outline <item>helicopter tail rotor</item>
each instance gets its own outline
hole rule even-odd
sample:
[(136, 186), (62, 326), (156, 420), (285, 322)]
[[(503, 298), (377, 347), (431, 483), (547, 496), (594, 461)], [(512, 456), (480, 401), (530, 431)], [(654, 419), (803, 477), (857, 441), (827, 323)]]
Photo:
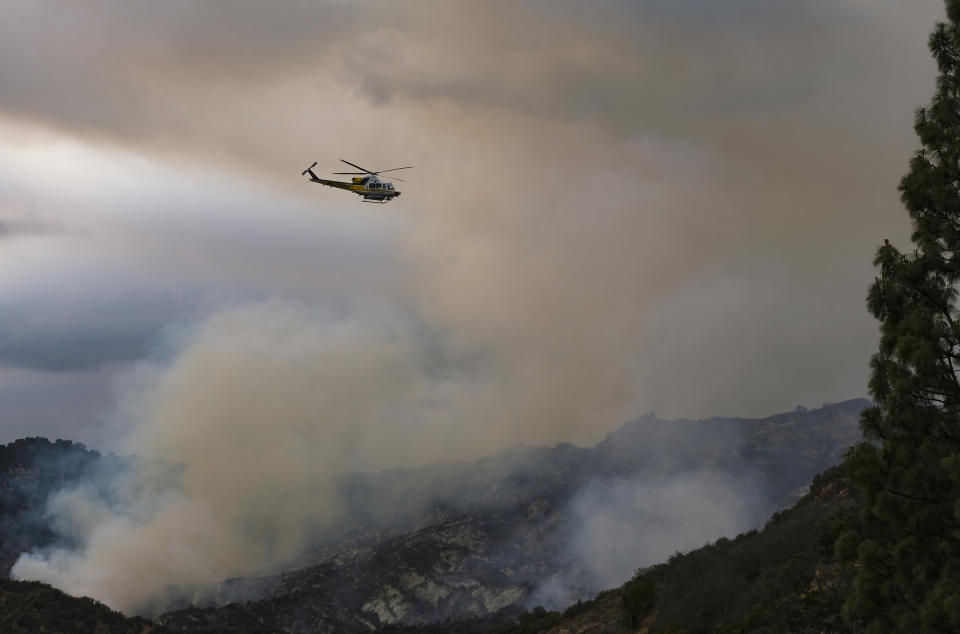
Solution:
[(312, 168), (316, 166), (317, 162), (316, 161), (301, 173), (303, 175), (307, 175), (308, 173), (314, 178), (316, 178), (312, 171)]

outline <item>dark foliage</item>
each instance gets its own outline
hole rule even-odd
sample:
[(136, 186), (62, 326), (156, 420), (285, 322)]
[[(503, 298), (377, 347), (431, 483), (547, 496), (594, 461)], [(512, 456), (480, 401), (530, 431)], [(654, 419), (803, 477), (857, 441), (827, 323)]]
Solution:
[[(6, 580), (0, 580), (0, 632), (7, 634), (172, 634), (181, 630), (168, 628), (140, 617), (127, 617), (88, 597), (72, 597), (43, 583)], [(248, 634), (270, 634), (276, 631), (255, 627), (241, 629), (211, 628), (190, 629), (193, 634), (225, 634), (241, 632)]]
[(0, 447), (0, 548), (0, 575), (7, 577), (10, 568), (21, 552), (50, 545), (57, 537), (44, 517), (46, 502), (51, 493), (78, 481), (102, 460), (116, 461), (121, 459), (112, 456), (104, 457), (81, 444), (58, 439), (55, 443), (43, 438), (25, 438)]
[(390, 625), (377, 630), (381, 632), (395, 634), (432, 634), (451, 633), (474, 634), (533, 634), (546, 631), (560, 622), (562, 618), (561, 614), (557, 612), (546, 611), (543, 607), (538, 606), (529, 611), (522, 612), (515, 620), (494, 617), (489, 618), (415, 626), (407, 625)]
[(622, 587), (622, 606), (626, 625), (635, 627), (640, 625), (641, 621), (651, 612), (656, 603), (656, 583), (651, 577), (647, 575), (645, 570), (639, 570), (632, 579)]
[(857, 581), (844, 610), (849, 623), (872, 632), (903, 631), (957, 631), (960, 626), (960, 338), (957, 307), (957, 284), (960, 280), (960, 0), (947, 0), (948, 23), (939, 23), (928, 41), (941, 73), (931, 105), (916, 112), (915, 130), (923, 146), (910, 162), (910, 170), (900, 183), (901, 198), (913, 222), (914, 252), (903, 254), (887, 242), (879, 249), (875, 262), (881, 273), (869, 291), (868, 308), (880, 322), (881, 338), (878, 352), (872, 356), (870, 390), (878, 405), (865, 411), (860, 422), (866, 437), (874, 442), (858, 445), (849, 456), (850, 471), (867, 498), (860, 528), (848, 531), (838, 545), (838, 554), (858, 560)]
[(65, 634), (114, 633), (147, 633), (164, 634), (167, 630), (155, 627), (147, 620), (140, 618), (128, 618), (89, 598), (74, 598), (38, 582), (19, 582), (0, 579), (0, 631), (14, 633), (52, 632)]
[(654, 631), (716, 632), (798, 631), (835, 631), (843, 627), (840, 618), (843, 599), (850, 586), (853, 565), (834, 563), (832, 545), (841, 530), (856, 519), (857, 500), (837, 468), (815, 479), (810, 493), (791, 509), (775, 515), (762, 530), (743, 534), (732, 540), (723, 539), (687, 554), (674, 556), (668, 563), (653, 568), (644, 575), (657, 583), (656, 613), (652, 625)]

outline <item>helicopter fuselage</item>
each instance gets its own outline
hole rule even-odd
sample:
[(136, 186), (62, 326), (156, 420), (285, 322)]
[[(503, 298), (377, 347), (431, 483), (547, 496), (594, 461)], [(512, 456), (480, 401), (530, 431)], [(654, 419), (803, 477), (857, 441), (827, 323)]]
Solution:
[(381, 181), (375, 176), (370, 176), (366, 177), (354, 177), (350, 190), (362, 196), (365, 202), (386, 202), (400, 195), (401, 192), (395, 189), (392, 183)]
[[(367, 175), (354, 176), (350, 182), (338, 181), (318, 178), (312, 169), (317, 163), (316, 162), (301, 173), (309, 176), (310, 181), (327, 186), (350, 191), (362, 197), (364, 202), (385, 203), (401, 195), (400, 191), (395, 188), (392, 182), (380, 180), (376, 173), (365, 169)], [(397, 169), (409, 169), (411, 166), (382, 171), (393, 171)], [(352, 166), (358, 167), (351, 163), (342, 161)], [(336, 174), (343, 174), (342, 171)]]

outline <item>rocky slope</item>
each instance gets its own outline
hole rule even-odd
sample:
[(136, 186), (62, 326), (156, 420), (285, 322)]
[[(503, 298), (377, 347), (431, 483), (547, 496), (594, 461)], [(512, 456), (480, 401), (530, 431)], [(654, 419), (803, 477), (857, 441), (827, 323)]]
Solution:
[[(383, 623), (440, 621), (475, 615), (496, 613), (520, 603), (529, 591), (529, 586), (543, 571), (543, 544), (538, 542), (557, 517), (548, 503), (538, 499), (521, 512), (477, 517), (466, 516), (425, 527), (401, 537), (385, 539), (374, 545), (356, 544), (344, 548), (319, 565), (258, 580), (261, 592), (267, 592), (271, 598), (241, 604), (237, 603), (218, 609), (188, 609), (161, 616), (160, 622), (172, 627), (225, 626), (241, 628), (269, 626), (294, 631), (370, 631)], [(240, 591), (240, 587), (226, 588), (227, 593)], [(529, 548), (529, 541), (538, 541), (536, 549)]]
[(809, 493), (792, 508), (774, 515), (761, 530), (753, 530), (731, 539), (723, 538), (687, 553), (673, 556), (669, 561), (639, 571), (629, 582), (553, 613), (537, 608), (514, 619), (467, 620), (442, 624), (414, 626), (388, 626), (382, 630), (394, 634), (436, 634), (444, 632), (499, 634), (594, 634), (710, 632), (747, 633), (774, 632), (850, 632), (841, 615), (843, 599), (852, 587), (854, 563), (841, 563), (833, 556), (833, 545), (843, 529), (856, 523), (862, 501), (838, 467), (816, 477)]
[[(660, 420), (650, 415), (625, 424), (592, 449), (563, 444), (553, 447), (517, 447), (480, 460), (341, 477), (337, 484), (349, 507), (344, 523), (296, 560), (258, 576), (192, 588), (172, 588), (169, 597), (157, 597), (154, 614), (167, 610), (160, 620), (170, 627), (202, 627), (259, 628), (306, 632), (365, 631), (396, 623), (420, 624), (470, 618), (486, 622), (520, 615), (524, 609), (544, 600), (543, 582), (561, 574), (579, 583), (552, 599), (557, 602), (568, 596), (589, 597), (601, 588), (598, 581), (579, 574), (569, 554), (570, 544), (578, 538), (584, 498), (611, 485), (655, 482), (698, 470), (751, 485), (752, 503), (764, 517), (798, 498), (815, 473), (835, 463), (846, 449), (859, 439), (858, 414), (868, 402), (860, 399), (807, 411), (799, 410), (763, 419)], [(71, 442), (25, 439), (0, 448), (0, 560), (6, 572), (21, 552), (65, 542), (45, 516), (46, 502), (59, 490), (79, 485), (109, 487), (135, 459), (104, 456)]]
[[(662, 478), (696, 469), (735, 474), (741, 481), (761, 483), (761, 507), (767, 515), (799, 498), (815, 473), (837, 462), (847, 448), (860, 438), (856, 418), (867, 402), (854, 400), (809, 411), (796, 411), (758, 420), (728, 419), (662, 421), (650, 415), (624, 425), (591, 450), (565, 445), (552, 448), (517, 448), (474, 463), (435, 465), (427, 468), (346, 477), (341, 484), (351, 491), (364, 525), (293, 562), (289, 571), (189, 590), (192, 607), (165, 613), (159, 621), (172, 627), (225, 626), (240, 628), (267, 627), (299, 632), (366, 631), (394, 623), (421, 624), (461, 619), (512, 618), (539, 599), (538, 584), (572, 565), (564, 550), (576, 528), (571, 502), (586, 482), (607, 482), (609, 478)], [(586, 582), (576, 592), (585, 598), (600, 590)]]
[[(774, 631), (847, 632), (840, 614), (843, 598), (852, 583), (853, 563), (837, 563), (831, 554), (833, 541), (845, 527), (855, 522), (861, 501), (837, 468), (814, 479), (810, 493), (791, 509), (777, 514), (760, 530), (718, 541), (641, 571), (628, 583), (553, 613), (539, 608), (517, 614), (505, 613), (468, 620), (450, 620), (438, 624), (385, 626), (382, 631), (394, 634), (436, 634), (448, 632), (496, 634), (620, 634), (628, 632), (770, 632)], [(166, 626), (140, 618), (127, 618), (88, 598), (74, 598), (39, 582), (0, 581), (0, 631), (25, 634), (39, 631), (144, 634), (171, 634), (187, 623)], [(345, 631), (361, 626), (331, 618), (322, 623), (312, 618), (287, 621), (286, 627), (262, 627), (266, 612), (261, 604), (235, 605), (221, 612), (217, 627), (205, 628), (199, 625), (210, 620), (206, 611), (197, 611), (189, 631), (208, 634), (234, 632), (276, 632), (323, 626)], [(442, 546), (430, 539), (452, 531), (442, 545), (458, 544), (471, 551), (476, 538), (457, 521), (420, 535), (423, 547), (431, 550)], [(398, 592), (414, 591), (430, 602), (443, 595), (420, 580), (411, 579), (410, 587)], [(274, 604), (276, 621), (285, 621), (294, 601)], [(341, 552), (341, 563), (347, 563), (351, 550), (363, 548), (355, 545)], [(395, 553), (398, 562), (406, 560), (406, 553)], [(302, 594), (312, 589), (286, 588)], [(537, 503), (534, 515), (545, 510)], [(325, 582), (320, 574), (313, 581)]]

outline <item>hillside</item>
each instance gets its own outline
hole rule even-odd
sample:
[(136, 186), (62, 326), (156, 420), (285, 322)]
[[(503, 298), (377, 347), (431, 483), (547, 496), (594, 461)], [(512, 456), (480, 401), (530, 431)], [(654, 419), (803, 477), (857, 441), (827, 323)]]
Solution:
[[(799, 410), (762, 419), (659, 420), (651, 414), (621, 426), (592, 449), (563, 444), (552, 447), (516, 447), (476, 461), (340, 476), (338, 486), (351, 507), (345, 521), (329, 533), (317, 536), (316, 546), (294, 560), (258, 575), (188, 588), (174, 588), (141, 611), (172, 628), (266, 628), (308, 632), (366, 631), (392, 624), (423, 624), (470, 619), (503, 624), (537, 604), (555, 609), (623, 582), (634, 568), (666, 559), (672, 551), (619, 552), (616, 569), (600, 574), (590, 566), (593, 553), (582, 549), (599, 538), (589, 531), (597, 518), (621, 521), (620, 541), (642, 541), (653, 531), (673, 531), (677, 540), (692, 525), (703, 538), (678, 548), (688, 549), (723, 535), (726, 529), (710, 532), (709, 514), (730, 503), (743, 506), (735, 524), (745, 530), (798, 499), (814, 474), (836, 463), (846, 448), (859, 439), (858, 414), (868, 402), (860, 399), (809, 410)], [(135, 459), (101, 455), (74, 443), (34, 438), (0, 447), (0, 551), (7, 570), (20, 552), (70, 542), (46, 521), (46, 503), (58, 490), (79, 485), (105, 487), (133, 467)], [(625, 518), (617, 516), (632, 500), (610, 492), (654, 491), (657, 495), (644, 503), (656, 514)], [(684, 487), (692, 481), (698, 486), (719, 482), (726, 497), (711, 501), (709, 486), (690, 498)], [(527, 621), (557, 618), (542, 609)], [(707, 516), (688, 514), (705, 502)], [(675, 516), (661, 517), (666, 505), (675, 507)], [(617, 601), (603, 594), (597, 605)], [(670, 604), (662, 605), (661, 614), (670, 615)]]
[[(127, 617), (88, 597), (72, 597), (44, 583), (0, 579), (0, 632), (7, 634), (172, 634), (176, 631), (141, 617)], [(195, 629), (196, 634), (227, 634), (235, 630), (224, 628)], [(275, 630), (253, 628), (244, 630), (248, 634), (272, 634)]]
[(74, 486), (81, 481), (97, 487), (104, 484), (102, 474), (121, 472), (130, 465), (130, 459), (111, 455), (106, 456), (88, 449), (82, 444), (60, 439), (52, 442), (44, 438), (25, 438), (0, 447), (0, 570), (4, 579), (8, 576), (11, 567), (21, 553), (47, 546), (65, 538), (58, 535), (45, 516), (46, 504), (51, 495), (64, 488)]
[(745, 533), (732, 540), (722, 538), (712, 544), (683, 555), (676, 555), (668, 562), (643, 571), (621, 589), (623, 595), (637, 604), (645, 589), (654, 588), (647, 615), (640, 618), (653, 631), (715, 631), (738, 632), (775, 631), (835, 631), (844, 628), (839, 616), (843, 599), (852, 581), (852, 565), (834, 563), (833, 552), (834, 542), (844, 528), (855, 522), (860, 503), (856, 492), (836, 467), (815, 479), (810, 493), (791, 509), (774, 515), (761, 531)]
[[(808, 411), (798, 411), (758, 420), (730, 419), (662, 421), (650, 416), (626, 424), (590, 450), (564, 445), (552, 448), (518, 448), (472, 463), (436, 465), (420, 469), (348, 477), (355, 500), (366, 500), (367, 527), (306, 555), (283, 572), (189, 590), (195, 605), (160, 616), (161, 623), (178, 627), (263, 625), (305, 632), (362, 631), (397, 623), (423, 624), (465, 619), (498, 620), (521, 615), (523, 608), (551, 599), (555, 604), (595, 595), (604, 582), (577, 568), (584, 563), (570, 554), (570, 544), (583, 537), (583, 495), (619, 483), (645, 483), (703, 472), (746, 485), (761, 484), (749, 493), (756, 524), (798, 498), (815, 473), (836, 463), (844, 451), (860, 438), (856, 418), (867, 401), (857, 400)], [(554, 578), (566, 584), (559, 593), (544, 590)], [(395, 503), (369, 504), (370, 499), (403, 500), (406, 511)], [(647, 527), (635, 525), (636, 536), (642, 537)], [(650, 563), (654, 561), (633, 561), (633, 567)]]
[(129, 618), (87, 597), (75, 598), (39, 582), (20, 582), (3, 579), (0, 583), (0, 631), (11, 634), (33, 634), (44, 632), (63, 634), (166, 634), (171, 631), (139, 617)]
[(732, 539), (724, 538), (684, 554), (677, 553), (666, 562), (639, 571), (629, 582), (560, 611), (550, 612), (538, 608), (510, 621), (464, 621), (431, 626), (389, 626), (381, 631), (397, 634), (421, 634), (447, 632), (495, 632), (499, 634), (570, 634), (643, 632), (671, 634), (706, 632), (745, 633), (752, 632), (826, 632), (847, 631), (840, 617), (843, 600), (852, 585), (854, 564), (836, 562), (833, 555), (834, 542), (844, 528), (857, 522), (857, 512), (863, 503), (839, 468), (833, 468), (815, 478), (810, 491), (795, 506), (772, 517), (762, 529), (746, 532)]

